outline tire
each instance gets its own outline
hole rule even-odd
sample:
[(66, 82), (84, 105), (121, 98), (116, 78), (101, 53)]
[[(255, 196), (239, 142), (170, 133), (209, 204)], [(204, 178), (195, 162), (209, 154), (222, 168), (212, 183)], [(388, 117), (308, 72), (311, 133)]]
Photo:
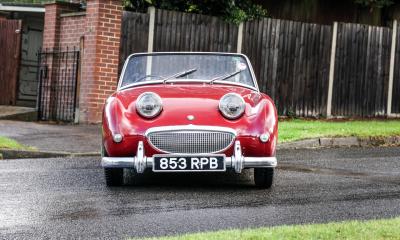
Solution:
[[(104, 168), (104, 172), (106, 183), (106, 184), (108, 187), (119, 186), (123, 185), (123, 168)], [(102, 156), (108, 156), (108, 155), (103, 145), (101, 149)]]
[(254, 171), (254, 180), (256, 187), (260, 188), (261, 189), (269, 189), (271, 188), (273, 184), (274, 172), (274, 168), (255, 168)]
[(106, 181), (106, 185), (110, 187), (115, 186), (121, 186), (123, 183), (123, 168), (104, 168), (105, 179)]

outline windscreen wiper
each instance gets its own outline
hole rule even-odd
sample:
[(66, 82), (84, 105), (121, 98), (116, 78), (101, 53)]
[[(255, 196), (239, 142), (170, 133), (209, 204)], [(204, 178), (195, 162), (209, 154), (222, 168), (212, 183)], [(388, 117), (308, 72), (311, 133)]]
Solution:
[(237, 75), (241, 73), (244, 70), (240, 70), (227, 74), (211, 79), (209, 83), (212, 84), (216, 81), (219, 80), (225, 80)]
[(135, 84), (142, 82), (142, 80), (143, 80), (150, 77), (154, 78), (158, 78), (158, 80), (164, 80), (164, 77), (156, 75), (144, 75), (136, 79), (135, 80), (134, 82), (127, 84), (123, 86), (120, 87), (123, 89), (129, 88), (135, 86), (137, 85)]
[(178, 78), (186, 76), (193, 73), (197, 71), (197, 68), (194, 68), (180, 72), (177, 73), (170, 76), (166, 77), (163, 79), (163, 83), (165, 83), (169, 80)]
[(140, 82), (145, 79), (148, 78), (158, 78), (160, 80), (164, 80), (164, 77), (155, 75), (145, 75), (135, 80), (136, 84), (138, 82)]

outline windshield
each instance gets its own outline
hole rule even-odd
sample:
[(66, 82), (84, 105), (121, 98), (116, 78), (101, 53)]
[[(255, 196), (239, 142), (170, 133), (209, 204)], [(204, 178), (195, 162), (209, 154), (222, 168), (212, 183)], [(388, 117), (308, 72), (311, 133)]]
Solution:
[(140, 55), (132, 56), (127, 63), (120, 87), (123, 87), (132, 84), (149, 81), (158, 81), (163, 82), (197, 80), (208, 81), (211, 83), (216, 83), (219, 81), (224, 81), (238, 83), (248, 85), (251, 87), (255, 87), (249, 67), (245, 58), (239, 55), (197, 54), (156, 54), (152, 55)]

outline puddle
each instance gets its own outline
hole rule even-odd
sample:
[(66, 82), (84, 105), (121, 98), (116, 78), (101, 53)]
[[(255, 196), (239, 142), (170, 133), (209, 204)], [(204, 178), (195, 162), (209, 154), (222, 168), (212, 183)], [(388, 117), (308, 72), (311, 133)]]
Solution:
[(280, 164), (278, 168), (285, 171), (291, 171), (305, 173), (310, 173), (328, 175), (347, 177), (351, 177), (361, 179), (365, 179), (370, 181), (379, 182), (391, 183), (396, 184), (400, 184), (400, 176), (395, 176), (379, 175), (374, 173), (368, 172), (357, 172), (345, 169), (325, 168), (321, 168), (302, 165), (286, 164)]
[(66, 220), (64, 219), (74, 220), (87, 219), (85, 220), (98, 218), (99, 215), (96, 209), (90, 208), (88, 209), (75, 211), (73, 212), (69, 212), (63, 213), (53, 216), (53, 218), (51, 219), (58, 220)]
[(307, 173), (313, 173), (330, 175), (343, 176), (370, 176), (371, 174), (364, 172), (356, 172), (348, 170), (343, 169), (325, 168), (320, 168), (301, 165), (287, 164), (281, 164), (278, 168), (283, 170)]

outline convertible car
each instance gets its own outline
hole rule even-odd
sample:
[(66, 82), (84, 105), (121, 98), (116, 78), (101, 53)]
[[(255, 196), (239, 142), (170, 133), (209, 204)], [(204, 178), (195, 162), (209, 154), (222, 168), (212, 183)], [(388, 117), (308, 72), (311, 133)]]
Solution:
[(225, 53), (148, 53), (134, 54), (128, 57), (123, 68), (116, 92), (107, 99), (103, 113), (102, 165), (104, 169), (107, 186), (118, 186), (123, 184), (123, 172), (125, 168), (131, 168), (135, 174), (141, 174), (147, 169), (157, 173), (170, 172), (218, 172), (233, 171), (239, 174), (244, 169), (254, 169), (254, 184), (261, 188), (271, 188), (273, 181), (274, 169), (277, 165), (275, 154), (278, 135), (277, 113), (273, 101), (265, 94), (260, 92), (251, 64), (245, 55)]

